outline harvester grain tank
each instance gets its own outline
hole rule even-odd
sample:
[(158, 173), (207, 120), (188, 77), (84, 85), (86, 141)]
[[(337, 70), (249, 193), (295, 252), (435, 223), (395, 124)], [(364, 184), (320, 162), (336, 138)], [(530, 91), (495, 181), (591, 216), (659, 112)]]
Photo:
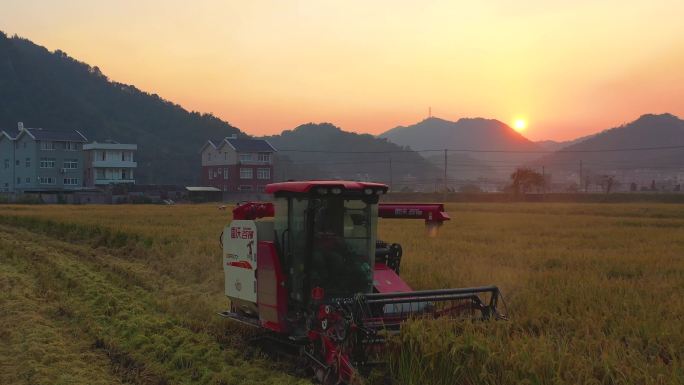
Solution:
[[(233, 211), (233, 220), (224, 230), (222, 236), (225, 292), (230, 300), (230, 309), (220, 315), (266, 330), (271, 341), (287, 346), (301, 356), (320, 382), (328, 384), (349, 383), (371, 364), (388, 334), (398, 331), (403, 321), (420, 317), (434, 318), (438, 317), (496, 319), (502, 318), (496, 307), (500, 296), (496, 286), (415, 291), (399, 276), (402, 254), (401, 245), (377, 240), (377, 218), (422, 219), (432, 232), (449, 219), (442, 204), (411, 203), (379, 204), (379, 197), (389, 189), (384, 184), (346, 181), (301, 181), (269, 184), (265, 192), (275, 195), (273, 202), (249, 202), (238, 205)], [(269, 221), (258, 220), (273, 217)]]

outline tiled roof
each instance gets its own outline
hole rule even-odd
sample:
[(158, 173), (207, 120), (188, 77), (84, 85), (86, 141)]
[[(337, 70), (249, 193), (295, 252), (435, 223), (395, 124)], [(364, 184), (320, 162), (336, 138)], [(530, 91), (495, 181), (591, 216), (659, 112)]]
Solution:
[(14, 139), (19, 133), (18, 129), (14, 128), (10, 128), (12, 129), (0, 129), (0, 133), (4, 133), (3, 132), (9, 136), (10, 138)]
[(29, 132), (36, 140), (57, 141), (82, 142), (84, 143), (88, 141), (81, 133), (76, 130), (70, 130), (62, 131), (56, 130), (36, 129), (32, 129), (28, 128)]
[(229, 143), (236, 151), (241, 152), (275, 152), (276, 150), (268, 141), (261, 139), (236, 139), (226, 138), (225, 141)]
[[(38, 128), (25, 128), (24, 130), (36, 140), (57, 141), (82, 142), (87, 142), (87, 140), (78, 130), (53, 130)], [(11, 139), (16, 139), (21, 132), (21, 131), (16, 128), (11, 128), (9, 129), (0, 129), (0, 133), (5, 132)]]

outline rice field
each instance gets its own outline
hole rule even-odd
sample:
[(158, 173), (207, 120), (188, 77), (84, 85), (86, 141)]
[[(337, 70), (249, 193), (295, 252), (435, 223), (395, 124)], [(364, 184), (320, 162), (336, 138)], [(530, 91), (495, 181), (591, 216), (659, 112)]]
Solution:
[[(438, 238), (427, 238), (421, 221), (380, 220), (380, 239), (403, 244), (402, 276), (416, 289), (442, 288), (498, 284), (504, 295), (509, 321), (478, 323), (415, 322), (407, 325), (388, 350), (388, 375), (400, 384), (684, 384), (684, 205), (647, 203), (618, 204), (460, 203), (446, 206), (453, 219), (441, 229)], [(275, 362), (245, 343), (251, 331), (214, 315), (226, 307), (218, 236), (231, 214), (212, 205), (142, 206), (35, 206), (1, 205), (0, 212), (0, 384), (252, 384), (309, 383), (308, 379), (294, 376), (286, 364)]]

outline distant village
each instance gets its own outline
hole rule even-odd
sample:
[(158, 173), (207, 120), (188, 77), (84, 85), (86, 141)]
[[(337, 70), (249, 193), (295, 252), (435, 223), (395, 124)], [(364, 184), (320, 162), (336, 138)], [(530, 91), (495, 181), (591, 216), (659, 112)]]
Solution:
[[(0, 202), (85, 203), (174, 203), (178, 201), (234, 201), (244, 199), (261, 199), (266, 185), (277, 180), (276, 148), (266, 140), (231, 136), (218, 140), (207, 140), (197, 153), (202, 162), (197, 185), (190, 186), (152, 185), (136, 184), (136, 153), (139, 147), (134, 143), (120, 143), (115, 140), (91, 141), (78, 130), (52, 130), (48, 128), (29, 128), (18, 122), (16, 129), (0, 129)], [(523, 188), (524, 194), (556, 193), (621, 193), (651, 192), (682, 193), (683, 174), (644, 169), (630, 169), (595, 175), (586, 170), (584, 176), (581, 169), (576, 173), (568, 173), (555, 179), (549, 174), (541, 176), (543, 182)], [(479, 193), (511, 192), (509, 182), (500, 175), (496, 177), (488, 176), (444, 183), (444, 179), (437, 178), (429, 184), (419, 182), (417, 178), (408, 174), (395, 179), (391, 187), (395, 192), (410, 193), (442, 193), (446, 192)], [(368, 175), (359, 174), (356, 179), (369, 179)]]
[(55, 130), (25, 127), (20, 121), (14, 130), (0, 129), (0, 158), (3, 162), (0, 168), (0, 191), (8, 201), (29, 201), (34, 200), (49, 203), (126, 203), (181, 200), (220, 201), (225, 193), (244, 193), (262, 192), (267, 184), (273, 181), (273, 153), (277, 151), (265, 140), (227, 137), (219, 142), (208, 140), (201, 150), (201, 186), (137, 186), (135, 176), (138, 165), (135, 160), (138, 144), (122, 143), (111, 140), (102, 142), (90, 141), (78, 130)]

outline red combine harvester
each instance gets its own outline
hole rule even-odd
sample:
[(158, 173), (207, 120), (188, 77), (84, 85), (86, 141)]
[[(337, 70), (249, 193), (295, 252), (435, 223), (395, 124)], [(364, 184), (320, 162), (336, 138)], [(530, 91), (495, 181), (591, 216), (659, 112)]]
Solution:
[[(301, 181), (269, 184), (265, 191), (274, 195), (274, 202), (250, 202), (241, 204), (233, 210), (233, 220), (224, 230), (222, 236), (225, 291), (230, 300), (230, 310), (219, 315), (269, 331), (269, 341), (290, 348), (302, 357), (319, 381), (326, 384), (350, 383), (364, 370), (372, 365), (372, 361), (388, 334), (398, 331), (402, 322), (412, 318), (437, 317), (496, 319), (503, 318), (496, 309), (500, 291), (495, 286), (449, 289), (414, 291), (399, 277), (402, 249), (399, 244), (380, 241), (376, 239), (378, 218), (422, 219), (432, 231), (449, 218), (442, 204), (378, 204), (379, 196), (387, 192), (388, 187), (384, 184), (346, 181)], [(273, 217), (273, 221), (256, 221), (266, 217)]]

